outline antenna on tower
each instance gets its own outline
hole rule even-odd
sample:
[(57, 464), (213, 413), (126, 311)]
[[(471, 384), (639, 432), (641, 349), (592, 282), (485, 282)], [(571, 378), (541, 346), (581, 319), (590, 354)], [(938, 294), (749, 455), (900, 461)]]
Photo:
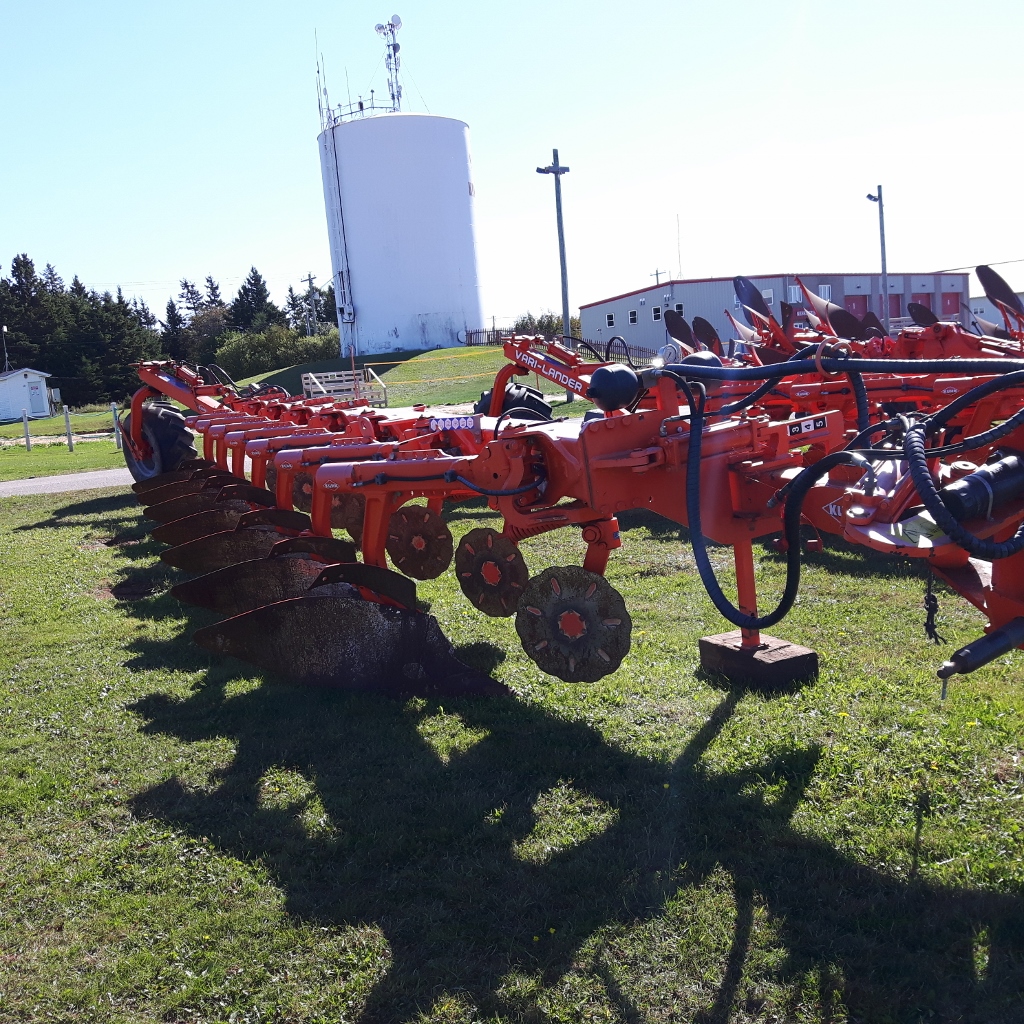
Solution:
[(401, 48), (396, 39), (396, 33), (402, 26), (402, 21), (396, 13), (389, 21), (375, 26), (375, 31), (385, 39), (386, 47), (385, 61), (388, 73), (388, 82), (391, 100), (391, 108), (393, 112), (399, 112), (401, 108), (402, 87), (399, 80), (400, 60), (399, 53)]

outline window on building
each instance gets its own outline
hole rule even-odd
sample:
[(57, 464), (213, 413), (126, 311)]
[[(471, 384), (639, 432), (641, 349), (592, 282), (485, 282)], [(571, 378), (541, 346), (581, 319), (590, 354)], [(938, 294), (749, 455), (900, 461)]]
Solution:
[(819, 285), (817, 290), (819, 297), (826, 301), (831, 301), (831, 294), (832, 290), (831, 285)]
[(661, 321), (662, 317), (662, 308), (659, 306), (653, 306), (652, 309), (652, 317), (654, 321)]
[(614, 327), (615, 323), (614, 314), (609, 312), (606, 316), (606, 327)]
[(674, 307), (676, 312), (682, 314), (684, 308), (682, 302), (677, 302)]
[(630, 310), (628, 314), (628, 318), (629, 324), (633, 325), (637, 324), (638, 318), (638, 314), (636, 310)]
[(804, 301), (803, 293), (799, 285), (788, 285), (788, 302), (793, 305), (800, 304)]
[(770, 307), (773, 305), (774, 297), (774, 289), (764, 289), (761, 293), (767, 305)]

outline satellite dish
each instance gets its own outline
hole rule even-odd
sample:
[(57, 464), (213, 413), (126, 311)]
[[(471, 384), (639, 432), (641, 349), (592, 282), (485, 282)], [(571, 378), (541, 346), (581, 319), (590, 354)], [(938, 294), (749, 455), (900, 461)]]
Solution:
[(397, 30), (402, 27), (402, 22), (400, 17), (396, 14), (391, 17), (390, 22), (393, 27)]
[(396, 54), (400, 51), (401, 47), (396, 41), (393, 45), (393, 50)]
[(375, 26), (375, 31), (378, 33), (382, 33), (386, 30), (384, 24), (380, 23)]

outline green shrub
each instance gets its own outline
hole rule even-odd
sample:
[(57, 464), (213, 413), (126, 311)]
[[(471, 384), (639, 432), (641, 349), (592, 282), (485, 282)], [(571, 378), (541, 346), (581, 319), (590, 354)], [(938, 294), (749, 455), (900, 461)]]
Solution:
[(308, 337), (290, 328), (273, 324), (261, 333), (228, 332), (217, 350), (216, 360), (233, 378), (240, 379), (297, 364), (338, 357), (339, 352), (339, 334), (336, 328), (325, 333)]

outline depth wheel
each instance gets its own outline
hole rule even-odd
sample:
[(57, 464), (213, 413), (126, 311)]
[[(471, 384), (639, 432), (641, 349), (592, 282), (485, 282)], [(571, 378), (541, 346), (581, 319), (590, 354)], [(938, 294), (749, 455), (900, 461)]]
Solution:
[[(171, 406), (163, 403), (148, 403), (142, 406), (142, 433), (151, 448), (151, 455), (145, 460), (136, 460), (127, 445), (123, 445), (123, 453), (127, 467), (136, 481), (148, 480), (160, 475), (177, 469), (180, 464), (196, 458), (193, 436), (186, 424), (184, 416)], [(122, 429), (124, 433), (130, 436), (131, 428), (131, 412), (125, 418)]]
[(451, 563), (453, 555), (453, 538), (447, 525), (439, 514), (424, 506), (408, 505), (395, 512), (390, 519), (386, 550), (394, 565), (407, 576), (421, 580), (434, 579), (441, 575)]
[(616, 670), (629, 650), (632, 624), (622, 597), (603, 577), (576, 566), (550, 568), (530, 580), (519, 601), (516, 618), (516, 628), (526, 653), (544, 671), (568, 682), (594, 682)]
[(519, 600), (529, 580), (529, 572), (524, 559), (517, 546), (505, 536), (489, 528), (477, 528), (466, 534), (461, 540), (455, 553), (455, 565), (458, 581), (464, 594), (478, 610), (491, 617), (508, 617), (515, 613)]

